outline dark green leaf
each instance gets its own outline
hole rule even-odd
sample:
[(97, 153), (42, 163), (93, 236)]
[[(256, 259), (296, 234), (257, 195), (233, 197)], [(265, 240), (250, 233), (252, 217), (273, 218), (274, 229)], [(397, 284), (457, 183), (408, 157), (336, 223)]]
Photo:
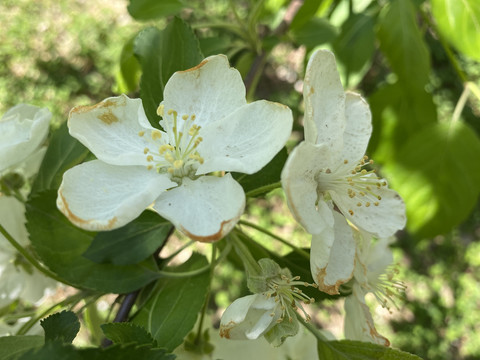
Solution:
[(139, 217), (128, 224), (118, 229), (112, 231), (100, 232), (95, 236), (91, 244), (83, 256), (97, 263), (110, 263), (116, 265), (126, 265), (139, 263), (155, 252), (165, 241), (172, 227), (171, 223), (163, 219), (156, 213), (146, 210)]
[[(204, 303), (210, 280), (209, 272), (207, 271), (195, 276), (160, 279), (150, 298), (134, 318), (133, 322), (142, 326), (149, 332), (150, 332), (160, 347), (165, 348), (170, 352), (183, 342), (184, 338), (194, 326), (198, 313), (201, 309)], [(185, 263), (175, 268), (166, 268), (165, 270), (171, 272), (187, 272), (207, 266), (208, 262), (204, 256), (197, 254), (193, 254), (191, 258)]]
[(333, 43), (333, 48), (335, 52), (335, 56), (345, 65), (346, 77), (348, 86), (348, 79), (350, 74), (360, 71), (367, 64), (371, 61), (375, 48), (374, 18), (366, 14), (360, 13), (351, 16), (343, 23), (340, 34)]
[(142, 75), (140, 85), (140, 93), (147, 116), (152, 126), (158, 127), (159, 117), (156, 112), (159, 105), (163, 98), (163, 90), (168, 80), (175, 71), (183, 70), (191, 68), (199, 64), (203, 59), (198, 40), (190, 27), (182, 20), (178, 18), (174, 18), (172, 22), (162, 31), (154, 27), (147, 28), (140, 32), (137, 36), (134, 43), (134, 53), (139, 58), (142, 71)]
[(27, 351), (32, 349), (41, 347), (44, 343), (44, 336), (6, 336), (4, 337), (0, 337), (0, 359), (5, 360), (13, 360), (18, 358), (22, 354)]
[(65, 121), (61, 126), (53, 135), (49, 145), (44, 159), (32, 187), (31, 196), (43, 190), (58, 189), (62, 180), (63, 173), (73, 166), (83, 161), (90, 151), (68, 133), (67, 123)]
[(441, 34), (449, 41), (460, 51), (478, 61), (480, 61), (480, 2), (477, 0), (431, 0), (432, 11)]
[(303, 4), (296, 14), (290, 26), (291, 29), (297, 29), (301, 27), (306, 23), (314, 16), (318, 9), (321, 3), (321, 0), (304, 0)]
[(106, 337), (116, 344), (126, 344), (134, 342), (138, 345), (142, 345), (147, 344), (154, 345), (155, 340), (152, 337), (143, 327), (130, 323), (110, 323), (101, 325), (101, 327)]
[(45, 341), (54, 341), (58, 340), (64, 343), (72, 343), (80, 329), (80, 323), (77, 317), (73, 312), (69, 311), (62, 311), (62, 312), (53, 314), (46, 318), (41, 320), (40, 324), (45, 332)]
[(21, 356), (19, 360), (58, 360), (62, 359), (69, 360), (129, 360), (133, 359), (138, 360), (171, 360), (175, 359), (175, 355), (169, 354), (163, 349), (150, 348), (149, 346), (138, 346), (134, 344), (123, 346), (114, 345), (105, 349), (99, 348), (94, 348), (78, 349), (69, 344), (62, 344), (58, 342), (47, 342), (42, 348), (28, 351)]
[(176, 14), (185, 6), (178, 0), (130, 0), (127, 9), (131, 16), (137, 20), (142, 20), (142, 21), (154, 19), (171, 15)]
[(387, 163), (394, 160), (398, 156), (398, 152), (408, 138), (415, 135), (424, 128), (436, 123), (437, 118), (436, 109), (431, 95), (426, 92), (422, 89), (417, 91), (410, 91), (399, 83), (392, 85), (388, 85), (378, 90), (369, 100), (370, 106), (372, 111), (373, 133), (369, 145), (369, 152), (375, 160), (380, 163)]
[(205, 56), (209, 56), (219, 54), (225, 54), (228, 50), (232, 44), (232, 39), (227, 36), (223, 36), (219, 36), (209, 37), (199, 39), (199, 44), (202, 52)]
[(389, 62), (393, 71), (398, 75), (399, 79), (412, 89), (422, 89), (429, 80), (430, 66), (430, 59), (428, 49), (424, 41), (416, 21), (416, 12), (411, 0), (394, 0), (382, 11), (379, 22), (378, 35), (380, 43), (380, 48), (385, 55)]
[(45, 264), (54, 272), (67, 281), (79, 287), (93, 289), (104, 292), (123, 293), (130, 292), (139, 288), (158, 278), (157, 268), (154, 259), (134, 265), (119, 266), (108, 264), (97, 264), (81, 256), (90, 245), (96, 233), (87, 232), (74, 226), (68, 220), (56, 207), (56, 191), (48, 191), (39, 194), (27, 202), (26, 225), (29, 232), (31, 241), (37, 253)]
[(330, 23), (327, 19), (315, 17), (311, 19), (302, 26), (298, 28), (291, 31), (295, 42), (300, 45), (304, 45), (308, 48), (313, 48), (324, 43), (331, 42), (337, 35), (338, 30), (333, 26)]
[(420, 131), (405, 143), (400, 152), (396, 163), (390, 165), (385, 168), (386, 173), (390, 175), (392, 185), (400, 194), (406, 202), (407, 208), (408, 229), (420, 237), (432, 237), (449, 231), (463, 221), (468, 215), (477, 202), (480, 191), (480, 140), (472, 129), (467, 125), (461, 122), (445, 123), (433, 125)]
[(344, 340), (342, 341), (330, 341), (326, 342), (318, 341), (318, 353), (319, 359), (340, 360), (421, 360), (421, 358), (415, 355), (390, 348), (370, 343), (356, 341)]
[[(286, 148), (284, 147), (266, 166), (256, 173), (251, 175), (242, 174), (238, 173), (234, 173), (233, 176), (242, 186), (245, 192), (249, 192), (254, 191), (262, 187), (276, 183), (280, 181), (280, 175), (287, 158), (288, 157)], [(268, 192), (268, 190), (254, 194), (255, 196), (262, 195)]]

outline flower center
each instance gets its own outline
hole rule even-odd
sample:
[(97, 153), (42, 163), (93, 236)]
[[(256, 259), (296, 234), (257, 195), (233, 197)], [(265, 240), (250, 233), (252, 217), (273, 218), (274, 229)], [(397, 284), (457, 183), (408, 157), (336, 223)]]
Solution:
[(405, 292), (406, 287), (404, 283), (399, 280), (395, 280), (394, 278), (399, 272), (397, 268), (392, 266), (387, 269), (386, 273), (381, 274), (376, 280), (368, 282), (368, 286), (369, 290), (373, 293), (375, 297), (383, 307), (390, 311), (389, 303), (393, 304), (398, 310), (398, 307), (395, 302), (395, 298), (399, 297), (401, 293)]
[[(386, 181), (380, 178), (375, 174), (376, 170), (368, 170), (365, 168), (374, 163), (365, 155), (354, 168), (350, 167), (348, 160), (344, 160), (343, 165), (333, 172), (330, 168), (320, 170), (315, 177), (317, 184), (317, 204), (320, 199), (327, 195), (329, 191), (334, 191), (340, 195), (345, 194), (356, 201), (356, 206), (361, 207), (379, 206), (382, 197), (374, 191), (387, 185)], [(355, 211), (349, 208), (348, 212), (353, 216)]]
[[(266, 298), (274, 297), (275, 301), (280, 308), (281, 312), (281, 317), (276, 321), (279, 323), (283, 322), (288, 317), (289, 322), (293, 322), (292, 312), (290, 311), (300, 309), (303, 313), (307, 322), (312, 318), (305, 311), (301, 303), (310, 304), (314, 302), (314, 298), (311, 298), (302, 292), (303, 291), (299, 289), (294, 285), (318, 287), (317, 285), (299, 281), (300, 277), (298, 276), (289, 279), (286, 275), (282, 275), (279, 277), (272, 278), (267, 281), (267, 287), (270, 289), (263, 293), (268, 297)], [(276, 315), (273, 312), (271, 316)]]
[[(151, 164), (146, 167), (150, 170), (154, 169), (159, 173), (169, 173), (171, 180), (181, 184), (183, 178), (188, 177), (192, 179), (196, 178), (195, 174), (200, 164), (203, 164), (204, 160), (197, 151), (197, 148), (203, 139), (199, 134), (201, 127), (195, 124), (195, 115), (184, 115), (179, 118), (177, 111), (170, 109), (164, 115), (164, 106), (160, 105), (157, 110), (157, 114), (164, 119), (160, 122), (166, 133), (166, 140), (161, 131), (156, 129), (150, 131), (150, 142), (153, 147), (147, 147), (143, 150), (147, 160)], [(145, 132), (142, 131), (137, 134), (142, 137), (145, 136)]]

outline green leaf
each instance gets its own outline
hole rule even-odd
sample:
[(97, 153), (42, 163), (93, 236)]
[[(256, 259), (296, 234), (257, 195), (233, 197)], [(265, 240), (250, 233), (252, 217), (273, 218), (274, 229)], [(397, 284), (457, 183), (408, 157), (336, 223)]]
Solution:
[(122, 346), (117, 345), (111, 346), (105, 349), (99, 348), (94, 348), (78, 349), (69, 344), (62, 344), (58, 342), (47, 342), (44, 346), (38, 349), (28, 351), (21, 356), (18, 360), (54, 360), (58, 359), (79, 360), (129, 360), (133, 359), (138, 360), (171, 360), (175, 359), (175, 355), (169, 354), (163, 349), (152, 348), (148, 346), (138, 346), (134, 344)]
[(175, 17), (171, 23), (162, 31), (154, 27), (147, 28), (140, 32), (137, 36), (134, 43), (134, 53), (139, 59), (142, 70), (142, 75), (140, 83), (140, 94), (146, 114), (152, 126), (158, 127), (159, 117), (156, 112), (159, 105), (163, 98), (163, 90), (168, 80), (175, 71), (183, 70), (191, 68), (199, 64), (203, 59), (198, 40), (190, 27), (182, 20)]
[[(266, 166), (256, 173), (250, 175), (238, 173), (233, 173), (233, 177), (241, 184), (245, 192), (254, 191), (262, 187), (276, 183), (280, 181), (281, 172), (286, 161), (288, 156), (286, 148), (284, 147)], [(268, 190), (262, 192), (254, 194), (257, 196), (264, 194), (268, 192)]]
[(130, 0), (127, 9), (131, 16), (137, 20), (145, 21), (167, 16), (179, 13), (183, 9), (184, 5), (178, 0)]
[(155, 341), (152, 337), (143, 327), (130, 323), (110, 323), (101, 325), (101, 327), (106, 337), (114, 343), (119, 344), (126, 344), (134, 342), (138, 345), (147, 344), (154, 344)]
[(409, 90), (400, 83), (392, 84), (381, 88), (370, 97), (369, 101), (372, 113), (373, 133), (369, 145), (368, 153), (373, 157), (376, 162), (383, 163), (387, 163), (395, 160), (399, 156), (399, 152), (406, 140), (413, 136), (423, 129), (436, 123), (437, 119), (436, 107), (433, 102), (432, 96), (424, 90)]
[(429, 52), (416, 21), (416, 12), (411, 0), (393, 0), (380, 14), (378, 33), (378, 38), (380, 42), (380, 48), (388, 60), (392, 69), (398, 76), (400, 80), (406, 84), (409, 88), (417, 89), (422, 89), (429, 80), (430, 66), (430, 61)]
[(360, 71), (367, 64), (371, 61), (375, 48), (375, 37), (374, 28), (375, 22), (373, 17), (362, 13), (351, 15), (344, 23), (343, 22), (340, 34), (335, 40), (332, 45), (335, 52), (335, 56), (344, 64), (347, 81), (347, 86), (350, 74)]
[(69, 135), (66, 121), (54, 132), (42, 163), (36, 178), (32, 186), (31, 197), (41, 191), (52, 189), (58, 189), (62, 180), (63, 173), (70, 168), (84, 160), (90, 151), (74, 138)]
[(438, 29), (443, 37), (444, 37), (460, 51), (478, 61), (480, 61), (480, 2), (477, 0), (432, 0), (431, 3), (432, 12), (438, 25)]
[[(196, 321), (197, 315), (203, 306), (208, 289), (210, 280), (209, 272), (207, 271), (195, 276), (191, 276), (174, 278), (165, 278), (159, 280), (150, 298), (140, 310), (133, 319), (133, 323), (143, 326), (153, 337), (157, 342), (159, 346), (171, 351), (183, 342), (184, 338), (193, 327)], [(201, 268), (209, 264), (204, 256), (194, 253), (190, 259), (185, 263), (175, 268), (166, 268), (165, 271), (174, 272), (186, 272)]]
[(146, 210), (139, 217), (128, 224), (118, 229), (111, 231), (99, 232), (95, 237), (83, 256), (97, 263), (110, 263), (116, 265), (126, 265), (139, 263), (151, 255), (163, 244), (172, 228), (171, 223), (164, 219), (154, 212)]
[(0, 337), (0, 359), (7, 360), (13, 360), (18, 358), (22, 354), (32, 349), (41, 347), (44, 343), (44, 336), (6, 336), (4, 337)]
[(40, 324), (45, 332), (45, 342), (58, 340), (63, 343), (72, 343), (80, 329), (80, 323), (76, 315), (71, 311), (62, 311), (62, 312), (53, 314), (42, 320), (41, 320)]
[(26, 207), (27, 229), (30, 235), (30, 239), (36, 252), (42, 260), (50, 269), (61, 277), (77, 287), (93, 289), (104, 292), (125, 293), (133, 291), (158, 278), (157, 268), (153, 258), (138, 264), (121, 266), (106, 264), (97, 264), (81, 256), (90, 245), (96, 233), (88, 232), (74, 226), (56, 207), (56, 191), (46, 191), (28, 201)]
[(314, 17), (307, 22), (302, 26), (296, 29), (292, 29), (291, 33), (295, 42), (300, 45), (304, 45), (310, 49), (320, 45), (324, 43), (331, 42), (337, 35), (338, 31), (327, 19)]
[(461, 122), (445, 123), (433, 125), (420, 131), (405, 143), (400, 152), (397, 162), (385, 168), (385, 172), (389, 175), (393, 186), (405, 200), (407, 208), (408, 229), (420, 237), (426, 237), (430, 238), (436, 235), (446, 233), (466, 219), (477, 202), (480, 188), (480, 140), (472, 129), (467, 125)]
[(340, 360), (409, 360), (421, 360), (421, 358), (415, 355), (398, 350), (370, 343), (347, 340), (340, 341), (331, 341), (325, 342), (319, 341), (317, 346), (319, 359)]
[(136, 91), (138, 87), (141, 74), (141, 70), (140, 65), (137, 59), (134, 54), (134, 43), (135, 37), (132, 37), (125, 43), (122, 49), (120, 57), (120, 68), (116, 76), (117, 86), (116, 92), (121, 93), (128, 93)]
[(314, 16), (318, 9), (322, 1), (320, 0), (305, 0), (300, 8), (296, 14), (293, 20), (290, 25), (290, 29), (297, 29), (301, 27), (306, 23)]

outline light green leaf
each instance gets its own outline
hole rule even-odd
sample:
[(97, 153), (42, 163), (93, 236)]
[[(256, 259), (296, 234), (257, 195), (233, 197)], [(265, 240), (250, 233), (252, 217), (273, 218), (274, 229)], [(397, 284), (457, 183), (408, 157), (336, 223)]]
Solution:
[(314, 16), (318, 9), (322, 1), (320, 0), (305, 0), (300, 8), (296, 14), (290, 26), (291, 29), (297, 29), (301, 27), (305, 24)]
[(137, 20), (145, 21), (167, 16), (179, 13), (183, 9), (184, 5), (178, 0), (130, 0), (127, 9), (131, 16)]
[(350, 74), (360, 71), (367, 63), (371, 62), (375, 48), (375, 37), (374, 28), (375, 22), (373, 17), (362, 13), (351, 15), (343, 24), (340, 34), (333, 43), (333, 47), (336, 57), (345, 65), (346, 79), (346, 86), (348, 86), (348, 81)]
[(124, 44), (120, 57), (120, 66), (119, 70), (116, 75), (116, 92), (121, 94), (122, 93), (130, 93), (136, 91), (138, 87), (141, 74), (141, 70), (140, 65), (134, 54), (133, 50), (135, 37), (133, 37)]
[(438, 25), (438, 29), (443, 37), (453, 44), (458, 50), (480, 62), (480, 1), (476, 0), (432, 0), (431, 5), (433, 14)]
[(447, 232), (465, 220), (477, 202), (480, 191), (480, 140), (472, 129), (467, 125), (461, 122), (445, 123), (433, 125), (424, 129), (406, 142), (399, 153), (397, 162), (384, 168), (393, 186), (405, 200), (407, 208), (407, 226), (409, 230), (419, 237), (430, 237)]
[(97, 263), (110, 263), (116, 265), (126, 265), (139, 263), (151, 255), (163, 244), (172, 228), (172, 224), (155, 213), (146, 209), (139, 217), (128, 224), (118, 229), (111, 231), (99, 232), (94, 238), (91, 244), (83, 256)]
[(384, 164), (394, 160), (398, 155), (400, 149), (408, 138), (416, 134), (423, 129), (437, 122), (437, 117), (436, 108), (433, 102), (432, 96), (423, 89), (413, 90), (409, 90), (400, 83), (385, 85), (370, 97), (369, 102), (372, 113), (373, 133), (369, 145), (368, 153), (378, 162)]
[(0, 337), (0, 359), (7, 360), (12, 360), (17, 359), (20, 355), (29, 350), (35, 348), (41, 347), (44, 343), (44, 336), (6, 336), (4, 337)]
[(326, 342), (318, 341), (318, 353), (319, 359), (340, 360), (421, 360), (421, 358), (415, 355), (398, 350), (370, 343), (356, 341), (344, 340), (342, 341), (330, 341)]
[(43, 161), (32, 187), (31, 196), (41, 191), (52, 189), (58, 189), (62, 180), (63, 173), (70, 168), (83, 161), (90, 151), (68, 133), (67, 123), (65, 121), (59, 129), (54, 132)]
[(416, 12), (411, 0), (392, 0), (389, 5), (381, 12), (379, 20), (378, 37), (380, 44), (380, 48), (388, 60), (392, 69), (398, 76), (400, 80), (406, 84), (409, 88), (422, 89), (429, 80), (430, 66), (430, 61), (429, 52), (416, 21)]
[(63, 343), (72, 343), (80, 329), (80, 323), (77, 316), (71, 311), (62, 311), (62, 312), (53, 314), (42, 320), (41, 320), (40, 324), (45, 332), (45, 341), (56, 341), (58, 340)]
[(183, 70), (191, 68), (199, 64), (203, 59), (198, 40), (190, 27), (182, 20), (175, 17), (171, 23), (163, 30), (161, 31), (154, 27), (147, 28), (140, 32), (137, 36), (134, 43), (134, 53), (139, 59), (142, 70), (142, 75), (140, 85), (140, 94), (146, 114), (152, 126), (159, 127), (158, 123), (160, 119), (156, 112), (159, 105), (163, 98), (163, 90), (168, 80), (175, 71)]
[[(160, 279), (152, 293), (150, 298), (140, 310), (133, 319), (133, 323), (143, 326), (150, 333), (157, 342), (159, 347), (165, 348), (170, 352), (183, 342), (184, 337), (188, 334), (195, 324), (198, 312), (200, 311), (204, 303), (210, 280), (208, 271), (198, 275), (185, 277)], [(206, 258), (198, 254), (193, 254), (191, 258), (185, 263), (175, 268), (167, 268), (166, 271), (183, 272), (191, 271), (208, 265)]]
[(114, 343), (119, 344), (126, 344), (134, 342), (138, 345), (142, 345), (147, 344), (153, 345), (155, 341), (152, 337), (143, 327), (130, 323), (110, 323), (104, 324), (101, 327), (106, 337)]
[(158, 278), (157, 268), (154, 259), (134, 265), (117, 266), (110, 264), (98, 264), (91, 261), (82, 256), (92, 241), (95, 233), (85, 231), (71, 224), (68, 220), (56, 207), (56, 191), (47, 191), (39, 194), (28, 201), (26, 205), (27, 210), (26, 214), (27, 222), (26, 226), (30, 235), (30, 239), (35, 250), (45, 265), (62, 278), (79, 287), (92, 289), (104, 292), (125, 293), (133, 291)]
[(331, 25), (327, 19), (314, 17), (307, 22), (302, 26), (290, 31), (293, 37), (295, 42), (300, 45), (304, 45), (308, 48), (313, 48), (322, 44), (332, 41), (337, 35), (338, 31), (335, 27)]

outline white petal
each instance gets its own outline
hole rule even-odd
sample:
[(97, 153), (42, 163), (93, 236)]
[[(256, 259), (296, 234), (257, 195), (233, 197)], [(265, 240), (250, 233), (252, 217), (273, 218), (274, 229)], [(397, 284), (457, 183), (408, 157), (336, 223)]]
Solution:
[(369, 309), (365, 303), (363, 297), (363, 293), (358, 294), (353, 294), (346, 297), (344, 306), (346, 314), (345, 316), (344, 331), (346, 339), (369, 342), (385, 346), (389, 346), (390, 344), (389, 340), (378, 333), (375, 327), (374, 322)]
[(326, 145), (316, 145), (306, 142), (302, 142), (291, 152), (283, 169), (281, 175), (282, 186), (286, 194), (288, 206), (294, 217), (310, 234), (317, 234), (321, 232), (327, 227), (333, 226), (333, 218), (328, 208), (322, 200), (316, 204), (318, 198), (317, 191), (318, 182), (314, 179), (317, 172), (330, 162), (329, 152)]
[(283, 147), (290, 136), (293, 120), (291, 110), (286, 106), (276, 103), (265, 101), (257, 101), (244, 106), (225, 118), (205, 127), (201, 133), (203, 140), (199, 147), (198, 151), (205, 161), (198, 169), (197, 174), (203, 174), (215, 171), (235, 171), (250, 174), (255, 173), (268, 163)]
[(345, 283), (351, 279), (353, 275), (355, 252), (355, 243), (352, 231), (345, 219), (342, 215), (335, 211), (333, 213), (335, 221), (333, 228), (327, 228), (321, 233), (312, 237), (311, 252), (310, 254), (312, 275), (320, 290), (330, 294), (339, 294), (338, 290), (341, 284)]
[(152, 130), (157, 131), (148, 122), (140, 99), (131, 99), (124, 95), (108, 98), (93, 106), (80, 106), (72, 109), (69, 115), (68, 124), (70, 134), (77, 139), (90, 150), (94, 153), (96, 157), (104, 162), (114, 165), (147, 165), (144, 148), (156, 149), (165, 141), (159, 140), (157, 144), (152, 139), (151, 134)]
[(304, 116), (305, 137), (306, 141), (317, 144), (324, 143), (333, 150), (334, 153), (340, 153), (343, 145), (343, 134), (345, 127), (345, 93), (341, 83), (333, 53), (327, 50), (318, 50), (311, 57), (308, 63), (305, 76), (304, 84), (305, 118)]
[(222, 316), (220, 326), (220, 336), (225, 338), (234, 340), (255, 339), (262, 335), (266, 331), (275, 323), (276, 317), (269, 316), (275, 307), (274, 298), (266, 299), (264, 295), (256, 294), (243, 297), (236, 300), (227, 308)]
[[(176, 110), (180, 118), (184, 115), (190, 116), (194, 114), (196, 118), (195, 124), (204, 127), (207, 123), (216, 121), (223, 118), (238, 108), (246, 104), (245, 93), (245, 88), (240, 74), (235, 68), (230, 68), (227, 57), (223, 55), (217, 55), (206, 58), (198, 65), (185, 71), (181, 71), (174, 73), (167, 83), (164, 90), (164, 111), (165, 115), (169, 110)], [(166, 118), (171, 121), (170, 117)]]
[(342, 159), (347, 159), (352, 164), (354, 164), (362, 158), (366, 151), (372, 130), (372, 124), (370, 108), (366, 101), (358, 94), (347, 92), (345, 106), (346, 126), (343, 137), (343, 146)]
[(380, 275), (386, 273), (387, 268), (393, 263), (393, 254), (389, 246), (392, 240), (388, 238), (383, 239), (379, 239), (373, 244), (371, 246), (368, 252), (365, 262), (367, 269), (368, 269), (367, 274), (369, 282), (377, 282)]
[(208, 176), (202, 176), (195, 180), (184, 178), (182, 184), (176, 188), (164, 193), (155, 201), (154, 208), (159, 214), (173, 223), (175, 227), (193, 240), (205, 242), (213, 242), (221, 239), (233, 228), (244, 211), (245, 203), (245, 195), (241, 186), (229, 174), (222, 177)]
[(167, 189), (177, 185), (171, 182), (167, 176), (159, 174), (142, 166), (116, 166), (107, 164), (97, 160), (93, 160), (74, 167), (64, 174), (62, 183), (58, 191), (57, 206), (72, 223), (84, 229), (96, 231), (109, 230), (121, 227), (137, 217), (147, 207), (163, 192)]
[[(15, 240), (24, 246), (28, 244), (28, 233), (25, 227), (26, 218), (25, 217), (25, 205), (16, 199), (17, 198), (0, 195), (0, 223)], [(16, 251), (10, 243), (0, 233), (0, 252), (7, 252), (11, 254), (16, 254)]]
[(48, 133), (50, 119), (52, 115), (48, 109), (25, 104), (20, 104), (8, 110), (0, 120), (0, 171), (22, 161), (36, 150), (44, 141)]
[[(329, 191), (333, 200), (344, 215), (356, 226), (369, 232), (380, 238), (386, 238), (391, 236), (404, 227), (406, 222), (405, 205), (398, 193), (386, 187), (382, 187), (379, 189), (374, 188), (373, 192), (382, 198), (380, 200), (372, 196), (373, 199), (361, 198), (362, 206), (356, 206), (359, 202), (358, 197), (351, 198), (346, 194), (339, 194), (333, 191)], [(366, 208), (365, 203), (368, 201), (372, 204)], [(350, 209), (354, 215), (349, 214)], [(378, 206), (373, 205), (378, 201)]]

